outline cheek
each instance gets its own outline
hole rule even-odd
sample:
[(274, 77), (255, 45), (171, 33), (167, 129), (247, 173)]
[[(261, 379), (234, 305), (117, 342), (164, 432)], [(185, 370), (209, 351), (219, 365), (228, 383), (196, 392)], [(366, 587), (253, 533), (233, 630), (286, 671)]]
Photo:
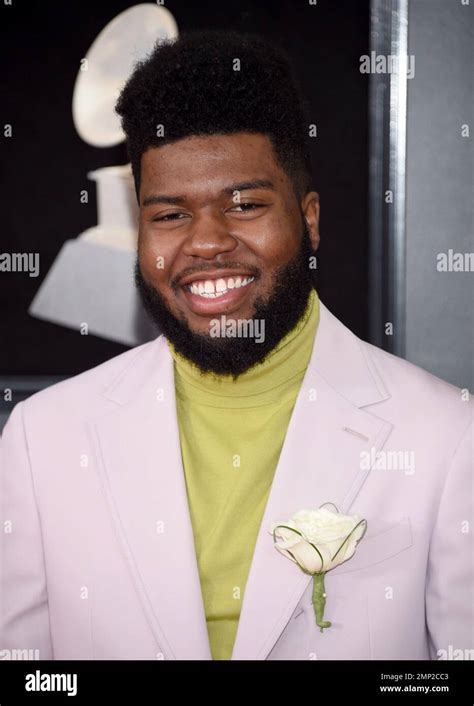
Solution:
[(159, 238), (145, 230), (141, 230), (139, 235), (138, 244), (138, 253), (140, 266), (144, 275), (155, 283), (168, 281), (171, 270), (176, 254), (176, 249), (168, 239), (163, 238)]
[(255, 244), (259, 257), (268, 269), (276, 269), (285, 264), (295, 257), (300, 245), (298, 237), (294, 235), (295, 231), (287, 230), (282, 230), (281, 226), (261, 235)]

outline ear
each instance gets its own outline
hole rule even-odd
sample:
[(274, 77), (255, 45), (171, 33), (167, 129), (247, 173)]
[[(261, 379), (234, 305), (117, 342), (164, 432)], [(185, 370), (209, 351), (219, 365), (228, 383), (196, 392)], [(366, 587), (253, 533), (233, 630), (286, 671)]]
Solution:
[(304, 196), (301, 203), (302, 212), (308, 228), (313, 249), (317, 250), (320, 241), (319, 226), (320, 207), (319, 200), (319, 195), (316, 191), (311, 191)]

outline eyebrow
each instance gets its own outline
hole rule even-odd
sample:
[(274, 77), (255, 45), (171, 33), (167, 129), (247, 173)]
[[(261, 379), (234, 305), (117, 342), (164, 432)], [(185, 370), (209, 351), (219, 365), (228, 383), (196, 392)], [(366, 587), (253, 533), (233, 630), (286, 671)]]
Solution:
[[(275, 191), (275, 186), (271, 180), (263, 179), (255, 179), (257, 180), (235, 183), (223, 188), (221, 192), (231, 195), (236, 191), (241, 191), (257, 189), (266, 189)], [(158, 194), (145, 197), (142, 203), (142, 207), (159, 204), (168, 204), (175, 205), (184, 203), (186, 199), (185, 197), (180, 195), (174, 196), (162, 194)]]

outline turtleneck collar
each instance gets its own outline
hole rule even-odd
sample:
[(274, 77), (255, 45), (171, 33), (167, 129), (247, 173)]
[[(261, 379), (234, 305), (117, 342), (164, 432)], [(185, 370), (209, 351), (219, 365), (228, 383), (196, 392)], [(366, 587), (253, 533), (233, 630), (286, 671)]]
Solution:
[(234, 380), (231, 375), (219, 375), (212, 373), (204, 373), (192, 362), (177, 352), (168, 340), (167, 343), (174, 360), (175, 385), (177, 394), (211, 406), (224, 407), (241, 407), (258, 406), (276, 401), (288, 392), (292, 391), (294, 385), (302, 379), (310, 358), (319, 319), (319, 300), (316, 290), (312, 289), (309, 296), (307, 306), (304, 313), (295, 326), (275, 347), (262, 362), (257, 364)]

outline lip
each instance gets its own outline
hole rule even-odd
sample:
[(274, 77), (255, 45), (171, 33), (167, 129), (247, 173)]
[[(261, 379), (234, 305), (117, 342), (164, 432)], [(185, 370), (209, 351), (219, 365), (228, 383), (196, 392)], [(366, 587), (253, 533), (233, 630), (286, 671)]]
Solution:
[[(232, 289), (218, 298), (207, 299), (189, 291), (186, 286), (182, 286), (181, 290), (185, 298), (188, 307), (194, 314), (202, 316), (231, 313), (241, 306), (255, 283), (256, 280), (253, 281), (243, 287)], [(207, 279), (215, 279), (208, 274)], [(191, 282), (198, 281), (191, 278)], [(233, 275), (224, 275), (227, 277)], [(225, 276), (220, 273), (220, 276)]]

